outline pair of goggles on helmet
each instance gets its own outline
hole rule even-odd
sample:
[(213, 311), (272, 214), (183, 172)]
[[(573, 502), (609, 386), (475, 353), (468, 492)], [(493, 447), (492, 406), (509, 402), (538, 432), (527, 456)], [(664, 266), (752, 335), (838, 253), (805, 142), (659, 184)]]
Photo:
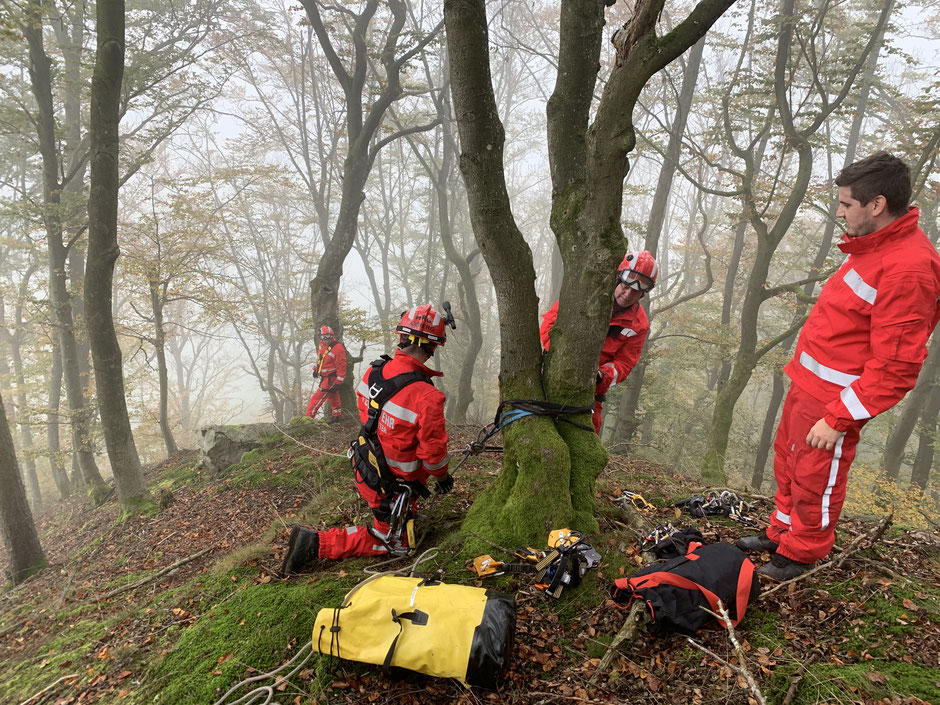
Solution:
[(618, 272), (618, 282), (629, 288), (642, 292), (649, 292), (654, 286), (653, 280), (647, 276), (634, 270), (625, 269)]

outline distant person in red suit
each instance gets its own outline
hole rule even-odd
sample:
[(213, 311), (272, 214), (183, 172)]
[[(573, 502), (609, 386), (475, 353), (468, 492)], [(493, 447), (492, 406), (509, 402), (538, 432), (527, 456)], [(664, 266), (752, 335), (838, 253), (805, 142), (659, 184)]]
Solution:
[(340, 397), (338, 390), (346, 375), (347, 369), (347, 359), (346, 350), (343, 344), (337, 340), (332, 328), (328, 326), (321, 326), (319, 336), (319, 343), (317, 363), (314, 367), (314, 376), (320, 379), (319, 386), (311, 397), (305, 415), (309, 417), (315, 417), (324, 402), (328, 401), (333, 413), (326, 423), (334, 423), (340, 420), (342, 413)]

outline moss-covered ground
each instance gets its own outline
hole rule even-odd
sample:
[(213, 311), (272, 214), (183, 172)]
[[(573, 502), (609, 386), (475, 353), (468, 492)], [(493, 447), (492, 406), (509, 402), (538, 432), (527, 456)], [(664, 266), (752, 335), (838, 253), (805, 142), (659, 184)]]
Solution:
[[(262, 675), (301, 654), (282, 674), (241, 688), (226, 701), (232, 702), (257, 684), (268, 684), (279, 703), (575, 703), (746, 703), (752, 698), (734, 668), (740, 662), (725, 632), (705, 629), (694, 640), (722, 660), (704, 653), (682, 637), (641, 635), (620, 645), (606, 674), (589, 682), (626, 614), (609, 599), (610, 585), (648, 559), (638, 540), (658, 524), (697, 525), (708, 541), (734, 538), (748, 531), (727, 520), (698, 520), (676, 511), (672, 503), (704, 490), (663, 468), (614, 455), (598, 479), (595, 492), (597, 530), (588, 537), (603, 557), (601, 567), (555, 601), (534, 588), (530, 576), (507, 574), (482, 581), (465, 568), (469, 558), (484, 552), (511, 561), (499, 540), (472, 535), (463, 521), (475, 497), (495, 484), (499, 468), (498, 456), (473, 457), (459, 469), (455, 492), (422, 506), (424, 546), (440, 551), (420, 571), (442, 570), (446, 581), (516, 593), (517, 623), (512, 661), (498, 693), (467, 690), (455, 681), (422, 677), (389, 681), (378, 668), (314, 655), (301, 664), (318, 610), (336, 606), (375, 561), (321, 562), (309, 573), (286, 580), (277, 575), (290, 525), (341, 526), (365, 522), (369, 511), (353, 494), (344, 447), (351, 430), (303, 421), (289, 429), (293, 438), (272, 438), (217, 478), (199, 469), (197, 454), (184, 453), (149, 471), (148, 480), (163, 509), (122, 518), (113, 500), (94, 510), (81, 497), (50, 507), (37, 521), (51, 567), (21, 585), (0, 593), (0, 703), (24, 703), (46, 703), (214, 703), (235, 683)], [(940, 546), (935, 535), (896, 526), (880, 541), (835, 566), (756, 601), (737, 630), (747, 667), (769, 703), (940, 703)], [(657, 508), (641, 514), (610, 501), (624, 490), (638, 491)], [(871, 526), (851, 519), (839, 526), (840, 546)], [(467, 441), (455, 434), (455, 448)]]

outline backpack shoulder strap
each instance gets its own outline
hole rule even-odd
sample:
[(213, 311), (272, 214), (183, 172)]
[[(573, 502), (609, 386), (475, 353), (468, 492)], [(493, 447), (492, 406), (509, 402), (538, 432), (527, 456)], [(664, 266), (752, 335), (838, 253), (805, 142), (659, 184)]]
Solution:
[(404, 373), (385, 379), (382, 374), (382, 370), (390, 358), (384, 356), (372, 363), (368, 376), (369, 393), (368, 410), (368, 418), (364, 426), (367, 433), (373, 436), (383, 406), (389, 399), (406, 386), (417, 382), (424, 381), (431, 384), (430, 378), (418, 371), (412, 371)]

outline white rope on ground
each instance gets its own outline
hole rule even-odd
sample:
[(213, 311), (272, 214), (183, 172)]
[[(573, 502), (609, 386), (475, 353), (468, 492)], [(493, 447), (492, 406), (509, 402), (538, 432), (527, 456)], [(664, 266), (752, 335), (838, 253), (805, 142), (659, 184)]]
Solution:
[(316, 452), (320, 454), (335, 457), (348, 457), (346, 453), (338, 454), (319, 449), (306, 444), (289, 434), (280, 426), (276, 424), (273, 424), (276, 429), (283, 435), (297, 444), (302, 447)]
[[(279, 679), (287, 682), (304, 666), (314, 653), (311, 640), (304, 644), (292, 658), (272, 671), (247, 678), (234, 685), (219, 699), (212, 705), (279, 705), (274, 699), (274, 686), (268, 685), (259, 686), (233, 701), (227, 703), (227, 699), (241, 688), (251, 683), (268, 680), (287, 668), (307, 650), (305, 658), (287, 674)], [(439, 547), (433, 547), (423, 552), (415, 561), (396, 570), (374, 573), (374, 569), (400, 559), (397, 557), (363, 569), (370, 576), (356, 585), (345, 596), (340, 607), (344, 607), (355, 592), (364, 585), (379, 577), (407, 573), (412, 576), (420, 564), (430, 561), (439, 554)]]

